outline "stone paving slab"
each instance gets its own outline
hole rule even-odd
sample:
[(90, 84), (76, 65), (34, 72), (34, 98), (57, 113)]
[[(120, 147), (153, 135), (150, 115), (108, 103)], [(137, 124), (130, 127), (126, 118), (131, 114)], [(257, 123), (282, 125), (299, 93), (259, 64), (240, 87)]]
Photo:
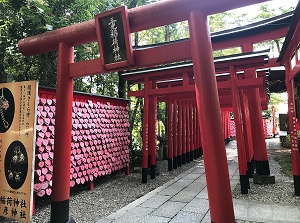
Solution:
[(293, 205), (273, 203), (248, 201), (244, 200), (233, 199), (234, 205), (235, 215), (236, 219), (253, 221), (264, 222), (275, 222), (282, 223), (280, 222), (293, 223), (300, 223), (300, 207)]
[(171, 201), (168, 201), (161, 206), (155, 210), (151, 213), (153, 215), (165, 217), (172, 218), (184, 207), (187, 203)]
[[(136, 222), (141, 223), (163, 223), (167, 222), (176, 223), (191, 223), (196, 222), (207, 223), (211, 223), (209, 208), (209, 204), (203, 162), (199, 162), (198, 166), (194, 167), (158, 188), (154, 190), (121, 209), (110, 215), (97, 221), (96, 223), (132, 223)], [(250, 201), (234, 199), (235, 218), (239, 220), (254, 221), (264, 223), (300, 223), (300, 207), (293, 205), (287, 205), (272, 203), (265, 203)], [(228, 164), (231, 189), (235, 188), (239, 180), (238, 166), (236, 156), (236, 143), (231, 143), (227, 146)]]

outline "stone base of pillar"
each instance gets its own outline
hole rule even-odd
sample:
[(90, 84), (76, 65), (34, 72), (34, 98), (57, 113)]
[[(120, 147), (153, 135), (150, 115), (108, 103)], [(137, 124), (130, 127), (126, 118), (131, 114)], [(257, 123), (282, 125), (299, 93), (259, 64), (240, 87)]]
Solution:
[(190, 151), (190, 161), (193, 161), (194, 159), (194, 150), (192, 151)]
[(182, 166), (182, 155), (178, 155), (177, 158), (177, 165), (178, 167)]
[(173, 157), (173, 169), (177, 169), (177, 157)]
[(183, 165), (186, 164), (186, 154), (184, 152), (182, 155), (182, 163)]
[(147, 183), (147, 174), (148, 168), (142, 168), (142, 183)]
[(249, 184), (249, 179), (247, 175), (240, 175), (240, 179), (241, 193), (244, 194), (248, 194)]
[(273, 175), (262, 175), (254, 174), (253, 177), (253, 183), (258, 184), (275, 184), (275, 176)]
[(155, 179), (156, 175), (156, 165), (151, 165), (150, 168), (151, 174), (150, 172), (151, 178), (151, 179)]
[(186, 162), (189, 163), (190, 163), (190, 152), (186, 152)]
[(269, 161), (268, 160), (260, 161), (255, 160), (255, 164), (256, 172), (257, 175), (270, 175)]
[(294, 184), (295, 194), (296, 196), (300, 196), (300, 176), (294, 176), (296, 175), (293, 176), (294, 180)]
[(168, 158), (168, 171), (172, 171), (173, 167), (173, 159), (172, 158)]

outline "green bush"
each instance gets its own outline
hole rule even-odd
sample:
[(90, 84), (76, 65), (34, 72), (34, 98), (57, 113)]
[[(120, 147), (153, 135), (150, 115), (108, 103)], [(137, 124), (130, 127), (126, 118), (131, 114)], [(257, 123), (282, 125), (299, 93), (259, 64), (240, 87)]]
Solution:
[[(284, 139), (282, 143), (282, 146), (288, 148), (290, 148), (290, 143), (291, 145), (290, 140), (290, 134), (287, 134), (287, 135)], [(298, 143), (299, 145), (300, 139), (300, 131), (297, 131), (297, 135)]]

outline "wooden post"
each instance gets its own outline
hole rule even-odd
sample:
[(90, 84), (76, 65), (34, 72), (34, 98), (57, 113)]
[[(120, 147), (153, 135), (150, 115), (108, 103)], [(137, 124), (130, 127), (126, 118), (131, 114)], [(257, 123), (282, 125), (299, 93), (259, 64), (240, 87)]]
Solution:
[(168, 99), (167, 109), (168, 115), (168, 171), (172, 171), (173, 161), (173, 134), (172, 130), (173, 128), (173, 115), (174, 115), (172, 111), (173, 110), (173, 106), (172, 101), (170, 96)]
[(208, 26), (207, 15), (200, 11), (195, 10), (190, 13), (188, 22), (189, 23), (191, 50), (193, 65), (195, 82), (196, 98), (198, 110), (198, 115), (200, 118), (200, 127), (203, 135), (202, 140), (202, 145), (204, 152), (206, 178), (209, 202), (210, 209), (211, 221), (215, 223), (231, 223), (235, 222), (232, 198), (227, 161), (223, 137), (220, 109), (215, 73), (214, 60), (213, 60), (211, 39)]
[(56, 102), (55, 129), (54, 147), (53, 170), (53, 178), (51, 210), (51, 214), (50, 223), (64, 223), (69, 221), (69, 209), (70, 187), (70, 167), (72, 128), (72, 113), (73, 91), (73, 79), (69, 77), (69, 64), (74, 62), (74, 49), (66, 44), (64, 43), (60, 43), (58, 49), (58, 58), (57, 79)]

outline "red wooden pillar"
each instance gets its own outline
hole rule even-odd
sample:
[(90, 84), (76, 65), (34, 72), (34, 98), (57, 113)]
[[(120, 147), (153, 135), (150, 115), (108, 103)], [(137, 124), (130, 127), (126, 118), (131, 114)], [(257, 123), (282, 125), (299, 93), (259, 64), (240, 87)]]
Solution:
[(244, 143), (245, 141), (243, 133), (243, 129), (242, 114), (240, 102), (239, 91), (236, 86), (236, 82), (237, 80), (235, 68), (231, 64), (230, 66), (230, 74), (231, 88), (232, 102), (234, 114), (234, 118), (236, 131), (237, 146), (238, 152), (238, 162), (240, 178), (241, 193), (244, 194), (248, 194), (249, 180), (246, 173), (247, 169), (247, 165), (245, 149), (245, 145)]
[(176, 169), (177, 169), (177, 162), (178, 140), (177, 142), (178, 136), (178, 130), (177, 132), (178, 126), (178, 105), (176, 100), (174, 100), (174, 104), (173, 121), (173, 168)]
[[(244, 89), (248, 99), (250, 116), (251, 122), (251, 128), (253, 145), (254, 153), (254, 157), (256, 169), (256, 175), (270, 175), (270, 171), (265, 140), (265, 138), (263, 126), (262, 111), (260, 97), (258, 88), (253, 89)], [(257, 77), (255, 68), (245, 69), (245, 78), (255, 78)], [(253, 52), (253, 48), (252, 44), (242, 44), (242, 52)]]
[(200, 110), (196, 108), (196, 114), (195, 112), (196, 122), (196, 158), (200, 158), (203, 154), (201, 140), (202, 142), (202, 137), (200, 127), (200, 121), (197, 111)]
[(186, 120), (187, 118), (186, 125), (186, 162), (189, 163), (190, 161), (190, 144), (191, 140), (190, 127), (190, 107), (188, 102), (186, 105)]
[(177, 166), (182, 166), (182, 144), (183, 146), (182, 139), (182, 102), (180, 101), (178, 101), (178, 122), (177, 129), (178, 133), (177, 138)]
[(199, 120), (199, 116), (196, 114), (198, 114), (197, 107), (195, 107), (195, 111), (194, 115), (195, 119), (194, 121), (195, 125), (195, 145), (194, 158), (196, 159), (200, 157), (200, 143), (201, 139), (199, 123), (200, 122)]
[(171, 97), (170, 98), (169, 96), (167, 105), (168, 121), (168, 125), (167, 123), (168, 129), (168, 163), (168, 171), (172, 171), (173, 161), (173, 130), (172, 132), (173, 126), (173, 111), (172, 113), (173, 107)]
[(150, 163), (150, 167), (151, 179), (155, 179), (156, 160), (156, 119), (157, 101), (157, 97), (151, 96), (149, 98), (149, 147)]
[(148, 77), (145, 78), (144, 87), (144, 101), (143, 120), (143, 138), (142, 157), (142, 183), (147, 183), (147, 179), (148, 161), (148, 149), (149, 147), (148, 142), (149, 124), (148, 126), (149, 116), (149, 82)]
[(69, 64), (74, 62), (74, 49), (66, 44), (61, 42), (58, 47), (57, 89), (56, 90), (56, 104), (55, 127), (54, 155), (53, 162), (53, 181), (52, 191), (51, 214), (50, 223), (64, 223), (69, 221), (69, 209), (70, 187), (70, 165), (71, 149), (72, 113), (73, 91), (73, 79), (69, 77)]
[(189, 115), (190, 119), (190, 161), (193, 161), (194, 157), (194, 128), (193, 113), (193, 105), (191, 104), (189, 105), (190, 109), (190, 117)]
[(186, 102), (182, 102), (182, 164), (186, 164), (186, 150), (187, 134), (187, 115)]
[(294, 188), (295, 194), (296, 196), (300, 196), (300, 156), (298, 148), (297, 132), (296, 123), (297, 121), (294, 101), (295, 103), (294, 92), (294, 87), (293, 78), (290, 82), (289, 80), (291, 68), (291, 63), (292, 62), (288, 61), (285, 63), (286, 77), (286, 84), (288, 96), (288, 115), (290, 132), (291, 146), (292, 168), (294, 183)]
[(206, 178), (209, 202), (211, 221), (215, 223), (231, 223), (235, 222), (234, 212), (232, 198), (226, 154), (224, 145), (219, 100), (215, 75), (215, 70), (212, 52), (212, 47), (207, 18), (207, 15), (200, 11), (195, 10), (190, 13), (188, 21), (189, 21), (191, 52), (193, 64), (195, 83), (196, 96), (198, 111), (198, 115), (200, 118), (200, 125), (202, 137), (202, 145), (204, 152)]
[(243, 91), (242, 89), (240, 92), (240, 97), (242, 102), (241, 105), (243, 122), (244, 132), (245, 146), (246, 150), (247, 166), (247, 175), (249, 178), (253, 178), (254, 170), (253, 145), (252, 138), (251, 127), (249, 111), (248, 100), (246, 96)]

